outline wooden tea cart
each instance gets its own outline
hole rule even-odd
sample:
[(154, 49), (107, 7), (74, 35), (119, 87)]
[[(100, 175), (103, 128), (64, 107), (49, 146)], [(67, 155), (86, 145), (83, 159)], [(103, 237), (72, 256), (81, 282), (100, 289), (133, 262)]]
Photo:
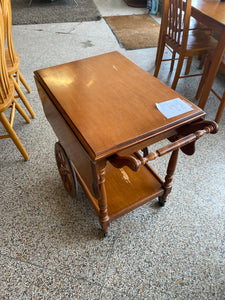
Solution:
[[(164, 205), (168, 194), (171, 190), (171, 183), (177, 160), (179, 148), (188, 155), (193, 154), (195, 141), (206, 133), (217, 133), (217, 126), (215, 122), (203, 120), (206, 113), (151, 75), (117, 52), (109, 53), (77, 61), (35, 71), (35, 79), (45, 114), (59, 140), (55, 146), (55, 152), (58, 169), (65, 187), (72, 197), (76, 194), (77, 186), (76, 178), (80, 183), (97, 212), (104, 235), (107, 235), (110, 222), (158, 196), (160, 205)], [(192, 110), (171, 118), (167, 118), (157, 109), (156, 104), (178, 97), (190, 106)], [(171, 152), (165, 180), (161, 179), (151, 167), (148, 162)], [(148, 146), (165, 139), (169, 140), (167, 146), (149, 153)]]

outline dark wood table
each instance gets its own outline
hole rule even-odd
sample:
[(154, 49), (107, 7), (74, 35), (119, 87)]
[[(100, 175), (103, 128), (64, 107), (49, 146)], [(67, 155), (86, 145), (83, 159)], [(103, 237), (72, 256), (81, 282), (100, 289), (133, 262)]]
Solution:
[(204, 86), (202, 94), (200, 98), (199, 105), (203, 110), (206, 103), (212, 86), (219, 68), (223, 55), (225, 51), (225, 2), (221, 2), (220, 0), (192, 0), (192, 16), (200, 22), (204, 24), (215, 32), (219, 35), (219, 42), (214, 54), (210, 69)]
[[(194, 154), (194, 141), (208, 132), (216, 133), (217, 129), (216, 123), (204, 120), (205, 112), (190, 102), (173, 90), (117, 52), (113, 52), (40, 70), (34, 72), (38, 90), (46, 116), (59, 140), (55, 147), (57, 165), (65, 187), (73, 197), (76, 192), (76, 177), (83, 188), (98, 214), (101, 226), (106, 236), (110, 222), (152, 199), (159, 197), (159, 204), (164, 205), (167, 196), (171, 189), (171, 183), (177, 160), (179, 148), (188, 155)], [(168, 119), (156, 108), (156, 104), (178, 97), (190, 105), (193, 110)], [(165, 180), (161, 179), (151, 167), (148, 162), (170, 152), (172, 153), (169, 162)], [(168, 145), (150, 153), (148, 146), (165, 139), (169, 139)]]

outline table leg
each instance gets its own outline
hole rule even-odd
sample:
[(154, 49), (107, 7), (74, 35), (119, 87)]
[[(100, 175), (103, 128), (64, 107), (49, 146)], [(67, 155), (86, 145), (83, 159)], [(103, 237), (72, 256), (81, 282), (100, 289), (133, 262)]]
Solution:
[(109, 223), (109, 219), (107, 207), (107, 196), (105, 186), (105, 167), (99, 170), (98, 181), (99, 188), (100, 194), (100, 199), (98, 200), (100, 212), (99, 210), (99, 218), (100, 224), (104, 233), (104, 236), (106, 236), (108, 232)]
[(225, 49), (225, 28), (221, 34), (220, 39), (217, 46), (215, 53), (212, 60), (211, 66), (209, 70), (208, 76), (207, 76), (203, 90), (198, 106), (203, 109), (204, 109), (211, 89), (215, 78), (219, 68)]
[(175, 150), (174, 150), (171, 155), (167, 169), (167, 174), (165, 178), (165, 181), (163, 185), (164, 189), (165, 190), (163, 195), (159, 197), (159, 202), (161, 206), (164, 206), (166, 199), (168, 195), (171, 191), (172, 187), (172, 184), (171, 183), (173, 178), (173, 174), (174, 174), (177, 162), (179, 149)]

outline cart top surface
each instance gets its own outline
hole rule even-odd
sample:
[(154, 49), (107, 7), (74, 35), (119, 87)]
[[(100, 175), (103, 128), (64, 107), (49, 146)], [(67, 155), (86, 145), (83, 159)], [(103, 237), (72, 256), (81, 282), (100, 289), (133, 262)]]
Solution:
[[(51, 100), (56, 106), (89, 154), (95, 159), (106, 157), (124, 148), (134, 145), (151, 137), (156, 136), (190, 122), (205, 116), (205, 113), (198, 107), (187, 100), (179, 94), (117, 52), (109, 53), (56, 66), (39, 70), (34, 72), (36, 77), (39, 81)], [(185, 101), (192, 107), (192, 111), (168, 119), (157, 109), (156, 104), (175, 98), (179, 98)]]

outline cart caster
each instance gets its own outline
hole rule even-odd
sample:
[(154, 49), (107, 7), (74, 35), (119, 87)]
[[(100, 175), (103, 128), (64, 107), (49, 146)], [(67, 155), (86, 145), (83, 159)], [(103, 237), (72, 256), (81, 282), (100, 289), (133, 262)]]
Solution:
[(63, 147), (60, 143), (61, 142), (56, 142), (55, 145), (55, 154), (57, 166), (62, 180), (65, 188), (70, 195), (71, 197), (75, 197), (77, 193), (77, 181), (74, 169), (70, 160)]
[(159, 204), (161, 207), (165, 206), (166, 201), (161, 199), (163, 198), (160, 196), (158, 197), (159, 203)]

